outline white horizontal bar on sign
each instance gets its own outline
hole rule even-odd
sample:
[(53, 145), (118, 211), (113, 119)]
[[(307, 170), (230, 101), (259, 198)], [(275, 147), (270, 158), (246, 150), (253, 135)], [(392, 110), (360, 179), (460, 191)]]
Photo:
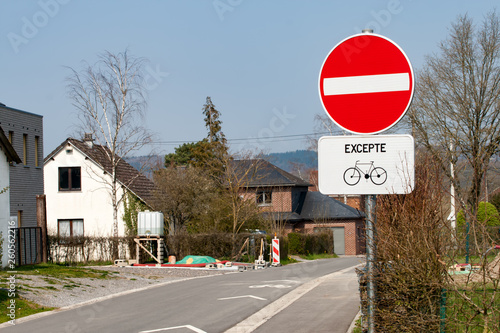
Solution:
[(397, 73), (395, 74), (383, 74), (377, 75), (355, 76), (343, 77), (325, 78), (323, 83), (324, 96), (335, 95), (355, 94), (368, 93), (402, 91), (406, 91), (410, 89), (410, 78), (408, 73)]

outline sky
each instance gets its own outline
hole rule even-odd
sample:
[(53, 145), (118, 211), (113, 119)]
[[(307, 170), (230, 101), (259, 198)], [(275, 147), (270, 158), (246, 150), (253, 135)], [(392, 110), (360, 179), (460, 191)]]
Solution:
[[(307, 135), (317, 137), (314, 119), (316, 115), (325, 115), (318, 93), (318, 77), (323, 61), (333, 47), (342, 40), (367, 28), (392, 40), (402, 48), (416, 72), (425, 65), (425, 56), (438, 52), (439, 42), (447, 38), (451, 24), (459, 15), (468, 14), (479, 25), (485, 14), (498, 7), (498, 1), (359, 0), (355, 1), (311, 0), (176, 0), (149, 1), (115, 0), (0, 0), (0, 102), (10, 107), (44, 115), (44, 155), (48, 154), (68, 137), (77, 137), (78, 118), (67, 91), (68, 68), (81, 69), (83, 61), (93, 64), (104, 51), (118, 53), (127, 50), (133, 56), (149, 60), (145, 68), (148, 105), (143, 125), (154, 134), (154, 144), (148, 148), (159, 154), (169, 153), (182, 143), (201, 140), (207, 134), (201, 110), (208, 95), (221, 115), (222, 129), (233, 151), (256, 150), (268, 153), (308, 149)], [(149, 152), (144, 149), (136, 154), (145, 154)]]

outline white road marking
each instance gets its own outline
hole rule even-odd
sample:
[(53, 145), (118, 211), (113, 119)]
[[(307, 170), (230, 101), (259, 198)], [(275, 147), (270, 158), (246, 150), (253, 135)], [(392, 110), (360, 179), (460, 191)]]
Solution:
[(335, 277), (340, 274), (343, 274), (349, 271), (353, 271), (354, 279), (358, 278), (354, 272), (354, 267), (350, 267), (312, 280), (305, 283), (263, 308), (246, 319), (225, 331), (225, 333), (247, 333), (252, 332), (271, 318), (321, 283)]
[(243, 296), (228, 297), (222, 298), (217, 299), (220, 300), (228, 300), (232, 299), (247, 298), (253, 298), (259, 300), (267, 300), (267, 299), (251, 295), (241, 295)]
[(325, 96), (338, 95), (354, 94), (383, 92), (404, 91), (410, 90), (410, 78), (409, 73), (398, 73), (394, 74), (387, 74), (343, 77), (325, 78), (323, 80), (323, 93)]
[(149, 333), (166, 331), (178, 329), (185, 328), (189, 329), (197, 333), (208, 333), (191, 325), (184, 325), (182, 326), (171, 327), (165, 328), (163, 328), (152, 330), (138, 332), (141, 333)]
[(282, 289), (287, 288), (291, 288), (291, 286), (290, 285), (276, 284), (265, 284), (263, 285), (253, 285), (248, 287), (251, 288), (266, 288), (264, 287), (275, 288)]

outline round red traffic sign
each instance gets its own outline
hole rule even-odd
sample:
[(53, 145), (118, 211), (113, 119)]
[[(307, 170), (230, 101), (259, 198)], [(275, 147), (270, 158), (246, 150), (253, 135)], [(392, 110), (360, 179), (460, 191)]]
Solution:
[(406, 55), (400, 47), (388, 38), (376, 34), (364, 33), (349, 37), (335, 46), (326, 58), (321, 69), (319, 79), (319, 93), (324, 109), (333, 121), (342, 128), (351, 132), (359, 134), (375, 134), (386, 130), (393, 126), (403, 117), (411, 102), (414, 88), (414, 79), (412, 67)]

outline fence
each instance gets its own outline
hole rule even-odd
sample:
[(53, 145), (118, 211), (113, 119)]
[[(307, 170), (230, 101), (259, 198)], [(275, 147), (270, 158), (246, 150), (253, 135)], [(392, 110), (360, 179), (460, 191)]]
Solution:
[(132, 237), (116, 237), (94, 236), (68, 237), (48, 236), (48, 241), (50, 260), (55, 263), (69, 263), (99, 261), (111, 261), (113, 258), (113, 249), (116, 249), (116, 253), (119, 258), (125, 259), (135, 256), (135, 244)]
[(21, 228), (14, 228), (15, 236), (16, 258), (15, 258), (17, 266), (34, 264), (40, 263), (42, 258), (42, 242), (41, 227), (19, 227)]

